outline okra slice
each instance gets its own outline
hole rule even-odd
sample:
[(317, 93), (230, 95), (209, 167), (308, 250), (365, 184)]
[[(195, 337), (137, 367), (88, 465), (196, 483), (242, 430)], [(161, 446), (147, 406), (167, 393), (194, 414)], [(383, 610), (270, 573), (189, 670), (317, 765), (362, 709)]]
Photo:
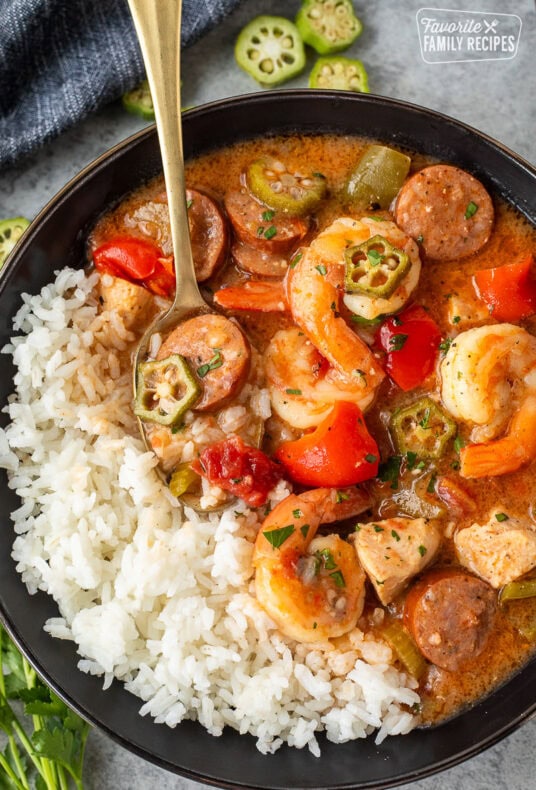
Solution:
[(137, 393), (134, 412), (142, 421), (148, 421), (171, 427), (177, 424), (182, 416), (198, 399), (201, 389), (189, 368), (185, 358), (178, 354), (173, 354), (164, 359), (149, 361), (139, 364), (137, 374)]
[(299, 74), (305, 66), (306, 59), (303, 42), (296, 26), (286, 18), (266, 15), (255, 18), (240, 32), (235, 45), (235, 57), (239, 66), (262, 85), (271, 86), (281, 83)]
[(344, 90), (356, 92), (369, 93), (368, 76), (363, 63), (359, 60), (339, 56), (333, 57), (320, 57), (312, 69), (309, 79), (309, 88)]
[(361, 244), (348, 248), (345, 253), (345, 289), (347, 293), (363, 293), (374, 297), (388, 298), (392, 295), (411, 268), (411, 262), (407, 254), (402, 250), (392, 246), (382, 235), (376, 235)]
[(304, 0), (302, 5), (296, 17), (296, 25), (305, 43), (309, 45), (321, 55), (329, 55), (346, 49), (362, 32), (362, 24), (355, 14), (351, 0)]
[(146, 120), (154, 120), (155, 116), (154, 107), (148, 81), (144, 79), (137, 87), (123, 95), (122, 100), (123, 107), (131, 114), (135, 114)]
[(26, 218), (20, 217), (11, 219), (7, 219), (0, 221), (0, 268), (2, 267), (7, 257), (13, 249), (20, 238), (30, 223)]
[(435, 401), (428, 397), (424, 397), (395, 413), (391, 418), (390, 427), (398, 453), (405, 454), (409, 452), (417, 453), (421, 458), (438, 459), (443, 455), (449, 442), (457, 433), (456, 423), (447, 415)]
[(270, 157), (266, 157), (252, 162), (247, 169), (246, 178), (249, 189), (260, 201), (273, 210), (286, 212), (291, 215), (299, 216), (309, 213), (314, 210), (325, 196), (327, 187), (325, 177), (320, 173), (307, 174), (298, 172), (291, 172), (283, 162)]
[(408, 156), (387, 146), (371, 145), (364, 152), (356, 168), (350, 175), (346, 185), (346, 193), (347, 201), (354, 207), (387, 209), (400, 190), (409, 171), (411, 160)]

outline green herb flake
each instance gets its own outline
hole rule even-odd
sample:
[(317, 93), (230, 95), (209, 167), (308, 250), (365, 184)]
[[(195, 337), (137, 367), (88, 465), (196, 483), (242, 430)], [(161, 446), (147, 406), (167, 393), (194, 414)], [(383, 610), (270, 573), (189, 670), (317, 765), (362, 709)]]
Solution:
[(361, 523), (357, 522), (354, 527), (354, 531), (357, 532), (361, 531), (362, 527)]
[(289, 537), (294, 533), (295, 529), (294, 524), (290, 524), (286, 526), (263, 532), (264, 536), (273, 548), (280, 548)]
[(298, 252), (292, 259), (289, 264), (289, 268), (294, 269), (302, 258), (303, 257), (303, 253), (302, 252)]
[(451, 338), (446, 338), (440, 342), (439, 345), (439, 349), (442, 355), (446, 355), (448, 352), (452, 343), (453, 342)]
[(187, 210), (189, 210), (193, 204), (193, 199), (189, 199), (186, 203)]
[(502, 512), (495, 514), (495, 517), (498, 522), (503, 522), (509, 520), (509, 516), (506, 514)]
[(342, 588), (344, 588), (346, 585), (344, 577), (341, 571), (337, 570), (329, 574), (330, 576), (334, 581), (337, 587)]
[(237, 478), (230, 478), (231, 483), (235, 484), (239, 484), (243, 481), (243, 477), (239, 477)]
[(185, 427), (185, 424), (186, 423), (182, 422), (180, 423), (171, 427), (171, 432), (172, 434), (176, 434), (182, 431)]
[(454, 324), (458, 324), (461, 320), (461, 316), (457, 315), (453, 317), (452, 322)]
[(367, 257), (369, 261), (370, 265), (374, 267), (379, 265), (382, 261), (384, 256), (374, 249), (370, 249), (367, 253)]
[(293, 517), (297, 519), (301, 518), (303, 514), (301, 510), (299, 508), (292, 510)]
[(411, 451), (407, 451), (406, 454), (406, 462), (408, 470), (412, 470), (416, 465), (418, 456), (416, 452)]
[(272, 225), (265, 230), (263, 236), (264, 234), (265, 239), (269, 240), (273, 238), (277, 233), (277, 228), (273, 225)]
[(271, 210), (267, 210), (262, 213), (262, 220), (265, 222), (271, 222), (275, 215), (275, 211)]
[(305, 524), (300, 527), (300, 531), (305, 539), (307, 537), (310, 527), (310, 525), (309, 524)]
[(430, 413), (431, 411), (429, 407), (425, 409), (423, 418), (419, 421), (419, 425), (425, 430), (429, 429), (429, 425)]
[(372, 524), (373, 528), (376, 533), (380, 533), (384, 531), (384, 528), (380, 526), (377, 524)]
[(432, 474), (431, 476), (426, 490), (427, 490), (428, 493), (435, 493), (437, 479), (437, 475), (436, 474)]
[(376, 455), (369, 453), (365, 455), (365, 462), (373, 464), (377, 462), (378, 458)]
[(469, 219), (473, 217), (476, 213), (478, 210), (478, 205), (476, 204), (472, 201), (471, 200), (468, 204), (464, 215), (465, 219)]
[(313, 628), (314, 630), (317, 629), (317, 622), (314, 622), (313, 624)]
[(391, 490), (396, 490), (398, 486), (400, 472), (401, 460), (402, 460), (401, 456), (395, 455), (386, 460), (380, 467), (378, 476), (381, 482), (391, 482)]
[(339, 504), (349, 499), (349, 494), (343, 491), (337, 490), (336, 495), (336, 503)]
[(320, 264), (314, 267), (320, 273), (320, 275), (324, 276), (327, 274), (327, 270), (325, 265), (324, 264)]
[(264, 233), (265, 229), (263, 226), (259, 226), (257, 229), (257, 236), (261, 237)]
[(214, 348), (215, 353), (214, 356), (206, 363), (197, 368), (197, 375), (201, 378), (203, 378), (211, 371), (221, 367), (223, 364), (223, 358), (220, 349)]
[(319, 172), (313, 172), (312, 175), (316, 178), (325, 179), (326, 177), (325, 175)]
[(394, 529), (392, 530), (391, 531), (391, 535), (397, 542), (400, 541), (400, 536)]
[(459, 454), (461, 449), (464, 447), (466, 443), (462, 436), (458, 434), (455, 438), (453, 444), (454, 450)]
[(427, 548), (423, 545), (422, 544), (418, 546), (418, 551), (421, 557), (424, 557), (427, 552)]
[(327, 570), (332, 570), (337, 568), (337, 564), (334, 559), (332, 552), (328, 549), (325, 549), (315, 552), (315, 555), (319, 560), (323, 566)]
[(291, 395), (301, 396), (302, 395), (302, 391), (301, 389), (297, 389), (288, 388), (284, 391), (288, 394)]
[(408, 338), (408, 334), (399, 333), (401, 334), (396, 334), (391, 337), (389, 341), (389, 351), (400, 351), (404, 346)]

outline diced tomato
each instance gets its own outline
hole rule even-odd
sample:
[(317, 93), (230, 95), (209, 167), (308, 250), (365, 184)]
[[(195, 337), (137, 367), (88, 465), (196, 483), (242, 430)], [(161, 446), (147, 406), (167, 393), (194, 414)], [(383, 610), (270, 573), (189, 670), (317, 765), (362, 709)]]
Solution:
[(100, 246), (94, 251), (93, 256), (95, 267), (101, 272), (133, 282), (141, 283), (154, 293), (165, 296), (169, 296), (175, 286), (175, 280), (172, 259), (164, 258), (159, 248), (147, 240), (129, 237), (121, 237), (105, 243)]
[(265, 504), (269, 493), (276, 484), (285, 475), (282, 467), (271, 460), (261, 450), (247, 445), (236, 435), (207, 447), (191, 465), (193, 470), (214, 484), (242, 499), (251, 506), (257, 507)]
[(473, 279), (478, 296), (486, 303), (493, 317), (500, 321), (517, 321), (536, 313), (536, 279), (534, 269), (534, 255), (530, 255), (518, 262), (476, 272)]
[(397, 315), (389, 318), (381, 325), (377, 335), (377, 340), (386, 353), (385, 366), (387, 373), (402, 390), (408, 391), (422, 384), (433, 371), (438, 354), (441, 334), (438, 326), (421, 306), (413, 305)]
[(317, 486), (340, 487), (352, 485), (377, 476), (379, 457), (378, 445), (368, 431), (362, 412), (354, 403), (340, 401), (335, 403), (332, 412), (320, 423), (316, 429), (297, 440), (283, 443), (274, 455), (284, 466), (293, 480), (306, 486)]

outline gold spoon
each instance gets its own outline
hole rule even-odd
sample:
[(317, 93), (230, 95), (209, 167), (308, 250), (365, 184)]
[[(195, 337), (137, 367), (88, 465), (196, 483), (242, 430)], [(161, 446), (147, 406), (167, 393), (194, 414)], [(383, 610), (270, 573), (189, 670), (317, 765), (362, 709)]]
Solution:
[[(191, 248), (186, 200), (181, 121), (180, 56), (180, 36), (182, 0), (128, 0), (145, 64), (154, 107), (168, 200), (176, 285), (175, 296), (171, 307), (151, 324), (140, 340), (133, 360), (133, 385), (135, 398), (137, 391), (137, 373), (139, 364), (146, 360), (151, 337), (156, 333), (163, 333), (174, 328), (184, 320), (205, 313), (213, 312), (203, 299), (197, 284)], [(142, 422), (138, 420), (142, 437), (147, 447), (151, 450)]]

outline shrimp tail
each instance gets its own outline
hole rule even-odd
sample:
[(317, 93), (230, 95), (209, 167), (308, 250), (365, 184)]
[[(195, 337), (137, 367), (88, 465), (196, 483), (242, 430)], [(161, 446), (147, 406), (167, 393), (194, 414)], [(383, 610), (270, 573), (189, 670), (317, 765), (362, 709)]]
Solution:
[(536, 457), (536, 395), (527, 399), (513, 418), (507, 434), (503, 438), (493, 441), (469, 445), (460, 451), (461, 475), (467, 478), (476, 478), (496, 476), (513, 472)]

